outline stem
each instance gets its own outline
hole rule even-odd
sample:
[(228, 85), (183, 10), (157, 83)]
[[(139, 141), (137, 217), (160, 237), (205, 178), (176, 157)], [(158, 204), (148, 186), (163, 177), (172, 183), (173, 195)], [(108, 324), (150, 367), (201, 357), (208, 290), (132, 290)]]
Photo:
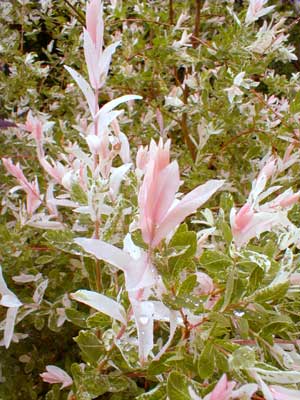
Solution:
[(127, 18), (125, 19), (118, 19), (117, 21), (109, 22), (108, 25), (110, 26), (122, 23), (123, 22), (132, 22), (149, 23), (164, 26), (169, 27), (172, 25), (169, 23), (164, 23), (160, 21), (150, 20), (152, 19), (134, 18)]
[[(97, 88), (95, 91), (95, 97), (94, 110), (95, 116), (97, 113), (99, 108), (98, 104), (99, 100), (99, 91)], [(93, 153), (94, 163), (94, 171), (95, 171), (97, 167), (99, 162), (99, 158), (97, 153), (95, 153), (94, 155)], [(94, 121), (94, 135), (97, 136), (98, 136), (98, 119), (97, 117)]]
[(250, 89), (251, 92), (257, 97), (259, 101), (273, 113), (280, 121), (283, 126), (284, 126), (289, 130), (292, 128), (283, 120), (282, 116), (278, 113), (271, 107), (260, 93), (253, 89)]
[(173, 0), (169, 0), (169, 22), (172, 26), (174, 23), (174, 13), (173, 4)]
[(257, 128), (252, 128), (238, 133), (233, 137), (223, 144), (221, 148), (221, 153), (223, 153), (227, 146), (239, 139), (240, 137), (257, 132), (259, 133), (264, 132), (262, 133), (266, 134), (266, 132), (261, 130)]
[[(231, 342), (234, 343), (242, 345), (252, 346), (256, 346), (257, 344), (257, 340), (255, 339), (231, 339)], [(300, 345), (300, 340), (290, 340), (278, 339), (274, 339), (274, 343), (281, 344), (292, 344), (298, 346)]]
[(65, 3), (73, 10), (76, 15), (79, 22), (82, 26), (85, 26), (85, 18), (83, 14), (77, 10), (77, 8), (72, 5), (69, 1), (70, 0), (65, 0)]
[(196, 6), (195, 21), (194, 30), (192, 38), (192, 42), (193, 48), (197, 48), (198, 46), (198, 42), (197, 40), (199, 36), (200, 30), (200, 24), (201, 6), (201, 0), (196, 0)]
[(21, 28), (20, 45), (20, 49), (21, 53), (23, 53), (24, 47), (24, 4), (23, 2), (21, 9)]
[[(96, 287), (98, 292), (101, 292), (102, 290), (102, 277), (100, 261), (97, 258), (95, 263), (96, 271)], [(99, 239), (100, 227), (100, 221), (97, 220), (95, 223), (95, 231), (94, 235), (95, 239)]]
[(98, 292), (101, 292), (102, 290), (102, 279), (101, 266), (99, 261), (97, 258), (96, 263), (96, 287)]
[[(116, 346), (115, 342), (113, 342), (102, 361), (99, 363), (97, 369), (98, 369), (100, 373), (101, 371), (105, 365), (111, 353)], [(120, 330), (116, 337), (116, 340), (118, 340), (122, 337), (126, 330), (127, 325), (122, 325)], [(132, 308), (130, 308), (127, 314), (127, 321), (129, 321), (132, 315)]]
[[(183, 111), (181, 122), (181, 126), (183, 134), (183, 138), (188, 148), (193, 161), (195, 162), (196, 158), (195, 146), (194, 145), (189, 136), (188, 126), (187, 119), (187, 113)], [(183, 100), (184, 104), (187, 104), (188, 94), (189, 94), (189, 90), (187, 86), (185, 86), (183, 90)]]

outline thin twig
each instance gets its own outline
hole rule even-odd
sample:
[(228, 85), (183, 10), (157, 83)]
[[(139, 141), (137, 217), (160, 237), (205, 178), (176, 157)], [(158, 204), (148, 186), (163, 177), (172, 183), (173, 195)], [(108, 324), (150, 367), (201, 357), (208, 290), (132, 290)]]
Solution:
[(81, 14), (81, 12), (68, 1), (70, 0), (65, 0), (65, 3), (73, 10), (77, 17), (79, 23), (83, 26), (85, 26), (85, 19), (83, 14)]
[(174, 13), (173, 4), (173, 0), (169, 0), (169, 21), (172, 26), (174, 23)]
[(221, 153), (223, 153), (226, 148), (226, 147), (241, 137), (255, 132), (262, 132), (261, 130), (252, 128), (244, 131), (240, 132), (223, 144), (221, 148)]
[(110, 26), (118, 24), (125, 22), (149, 23), (163, 26), (170, 27), (171, 27), (171, 25), (170, 23), (166, 23), (159, 21), (149, 19), (137, 18), (127, 18), (125, 19), (119, 19), (116, 21), (112, 21), (109, 23), (107, 24)]
[(198, 46), (198, 41), (200, 30), (200, 24), (201, 6), (201, 0), (196, 0), (196, 6), (195, 21), (194, 30), (192, 38), (192, 42), (193, 48), (197, 48)]

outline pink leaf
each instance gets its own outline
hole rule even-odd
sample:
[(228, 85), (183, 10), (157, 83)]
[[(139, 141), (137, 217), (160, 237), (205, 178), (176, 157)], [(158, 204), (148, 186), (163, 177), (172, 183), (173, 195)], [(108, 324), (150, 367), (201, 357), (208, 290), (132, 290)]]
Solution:
[(97, 50), (97, 52), (100, 56), (103, 45), (103, 31), (104, 27), (103, 20), (103, 5), (101, 0), (92, 0), (87, 4), (86, 13), (86, 24), (87, 30)]
[(226, 374), (223, 374), (219, 381), (210, 395), (209, 400), (229, 400), (232, 396), (232, 390), (236, 384), (236, 382), (232, 381), (228, 381)]
[(198, 207), (205, 203), (225, 182), (221, 180), (211, 180), (198, 187), (182, 198), (180, 202), (174, 207), (170, 210), (164, 219), (158, 227), (151, 246), (157, 246), (161, 240), (188, 216), (196, 211)]
[(88, 31), (84, 28), (84, 53), (87, 66), (88, 70), (89, 79), (91, 86), (95, 89), (99, 89), (99, 69), (98, 65), (97, 52), (94, 44), (90, 36)]
[(45, 372), (39, 375), (42, 377), (43, 381), (51, 384), (62, 383), (61, 389), (62, 389), (71, 385), (72, 385), (73, 381), (71, 377), (63, 370), (60, 368), (53, 365), (48, 365), (47, 364), (46, 369), (47, 372)]

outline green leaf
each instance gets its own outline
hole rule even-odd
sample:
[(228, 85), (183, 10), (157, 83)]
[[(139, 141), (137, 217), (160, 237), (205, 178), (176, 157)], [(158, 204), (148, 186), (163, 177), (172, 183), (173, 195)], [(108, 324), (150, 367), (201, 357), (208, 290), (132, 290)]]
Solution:
[(60, 385), (54, 385), (50, 391), (46, 394), (45, 399), (46, 400), (60, 400), (61, 396), (60, 398), (61, 393), (60, 389)]
[(170, 242), (168, 247), (176, 251), (180, 252), (180, 255), (174, 257), (170, 257), (168, 261), (169, 269), (174, 277), (178, 276), (178, 275), (185, 266), (186, 264), (186, 260), (194, 256), (197, 248), (197, 236), (195, 232), (189, 231), (183, 232), (176, 232)]
[(165, 400), (166, 398), (166, 385), (164, 384), (158, 384), (156, 387), (147, 392), (142, 394), (137, 397), (136, 396), (136, 400)]
[(197, 247), (197, 239), (196, 232), (192, 231), (187, 231), (183, 232), (176, 232), (174, 236), (172, 238), (169, 244), (169, 247), (174, 248), (188, 247), (184, 254), (180, 255), (180, 257), (184, 257), (186, 258), (193, 257), (196, 251)]
[(171, 309), (175, 310), (179, 310), (182, 308), (187, 308), (193, 310), (200, 308), (198, 307), (203, 305), (202, 304), (199, 299), (199, 295), (190, 295), (192, 294), (179, 296), (180, 295), (172, 296), (174, 295), (163, 294), (163, 303), (168, 307)]
[(108, 316), (100, 312), (97, 312), (88, 317), (88, 318), (86, 322), (88, 327), (91, 328), (101, 328), (110, 327), (111, 325), (111, 318)]
[(247, 346), (241, 346), (241, 347), (235, 350), (232, 354), (229, 361), (230, 367), (237, 370), (242, 369), (246, 369), (251, 368), (255, 365), (256, 359), (255, 353), (255, 349), (251, 348)]
[(89, 400), (94, 399), (104, 394), (110, 389), (108, 381), (107, 376), (101, 375), (97, 369), (87, 366), (83, 370), (79, 364), (72, 364), (71, 369), (72, 374), (74, 382), (76, 389), (76, 399), (85, 400)]
[(37, 330), (41, 331), (43, 328), (45, 324), (45, 318), (44, 318), (41, 316), (35, 316), (34, 319), (34, 326)]
[(231, 245), (230, 244), (232, 240), (232, 232), (230, 227), (228, 223), (224, 221), (222, 221), (217, 224), (218, 231), (219, 230), (221, 231), (225, 241), (226, 241), (227, 245)]
[(230, 303), (233, 293), (235, 281), (235, 269), (236, 268), (232, 267), (229, 272), (228, 277), (227, 275), (226, 287), (225, 292), (223, 305), (221, 311), (224, 311)]
[(159, 360), (153, 360), (149, 365), (147, 371), (150, 376), (153, 376), (161, 374), (167, 370), (169, 369), (169, 365), (166, 364), (167, 360), (172, 356), (168, 353), (164, 353), (160, 358)]
[(43, 237), (55, 248), (63, 251), (68, 253), (75, 254), (77, 255), (82, 253), (82, 249), (78, 246), (73, 243), (75, 236), (73, 232), (67, 230), (61, 231), (62, 230), (56, 231), (52, 230), (54, 231), (49, 231), (43, 234)]
[(276, 334), (278, 335), (282, 332), (286, 332), (295, 329), (293, 321), (286, 315), (276, 315), (271, 318), (267, 324), (263, 326), (262, 330), (259, 332), (260, 336), (261, 336), (265, 338), (270, 337), (272, 340), (272, 336)]
[(300, 94), (298, 91), (295, 95), (293, 100), (290, 105), (290, 110), (291, 114), (299, 113), (300, 111)]
[[(239, 335), (242, 339), (247, 339), (249, 336), (249, 324), (247, 319), (245, 318), (236, 318), (235, 322), (237, 326), (237, 331)], [(243, 313), (244, 313), (244, 311), (240, 311)]]
[(67, 319), (71, 321), (74, 325), (84, 328), (86, 328), (87, 325), (86, 324), (87, 315), (84, 313), (77, 310), (73, 308), (69, 308), (65, 310), (65, 311)]
[(80, 204), (87, 204), (88, 201), (86, 193), (78, 183), (73, 183), (71, 189), (71, 196), (72, 200), (79, 203)]
[(169, 376), (168, 378), (167, 385), (167, 393), (169, 400), (190, 400), (190, 396), (188, 390), (189, 380), (183, 375), (178, 372), (174, 371), (172, 371)]
[(183, 295), (190, 294), (197, 285), (197, 277), (195, 274), (191, 274), (193, 275), (190, 275), (184, 280), (179, 289), (178, 294), (179, 296)]
[(220, 208), (224, 210), (226, 216), (228, 217), (232, 208), (234, 205), (234, 201), (231, 193), (227, 192), (222, 192), (220, 196)]
[(82, 354), (84, 359), (88, 362), (93, 364), (97, 364), (100, 359), (105, 356), (105, 349), (104, 347), (96, 335), (91, 331), (80, 331), (79, 335), (74, 339), (75, 341), (79, 346), (83, 354)]
[(261, 284), (264, 277), (264, 272), (262, 268), (258, 266), (252, 270), (252, 271), (249, 278), (248, 289), (250, 293), (253, 293)]
[(284, 297), (289, 287), (289, 282), (283, 282), (278, 284), (269, 286), (258, 290), (246, 299), (245, 300), (247, 301), (252, 300), (250, 301), (254, 300), (257, 302), (266, 302), (278, 300), (283, 297)]
[(220, 270), (224, 270), (233, 263), (232, 262), (232, 261), (230, 257), (229, 257), (225, 254), (218, 251), (206, 250), (205, 250), (202, 255), (199, 261), (200, 261), (201, 265), (208, 271), (213, 272), (219, 272)]
[(130, 379), (124, 376), (115, 376), (112, 374), (108, 376), (107, 375), (107, 380), (109, 387), (109, 392), (115, 393), (124, 391), (129, 387), (130, 383)]
[(136, 230), (132, 232), (131, 235), (132, 240), (136, 246), (143, 248), (145, 250), (149, 249), (148, 248), (148, 246), (143, 240), (141, 230)]
[(35, 260), (35, 263), (38, 265), (44, 265), (49, 263), (53, 261), (55, 258), (54, 256), (44, 255), (39, 257)]
[(215, 354), (214, 347), (212, 341), (207, 341), (207, 342), (204, 347), (198, 360), (197, 367), (199, 376), (203, 379), (209, 378), (209, 377), (213, 375), (215, 366), (215, 359), (214, 352)]

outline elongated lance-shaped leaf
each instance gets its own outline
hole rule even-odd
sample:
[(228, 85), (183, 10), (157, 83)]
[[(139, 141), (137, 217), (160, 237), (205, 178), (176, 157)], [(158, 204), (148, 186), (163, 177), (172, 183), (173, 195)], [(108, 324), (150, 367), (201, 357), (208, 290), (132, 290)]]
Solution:
[(142, 96), (136, 95), (125, 95), (120, 97), (119, 97), (108, 102), (98, 111), (95, 117), (96, 118), (98, 118), (98, 116), (109, 112), (118, 106), (118, 105), (128, 101), (135, 100), (141, 100), (142, 98)]
[(95, 113), (95, 97), (92, 89), (88, 82), (82, 77), (83, 76), (70, 67), (66, 66), (64, 66), (65, 68), (70, 74), (76, 82), (83, 93), (88, 103), (91, 114), (94, 115)]
[(77, 301), (85, 304), (119, 321), (125, 325), (127, 324), (126, 319), (126, 314), (125, 310), (122, 305), (121, 305), (114, 300), (106, 296), (99, 293), (87, 290), (79, 290), (76, 292), (71, 294), (71, 298)]

